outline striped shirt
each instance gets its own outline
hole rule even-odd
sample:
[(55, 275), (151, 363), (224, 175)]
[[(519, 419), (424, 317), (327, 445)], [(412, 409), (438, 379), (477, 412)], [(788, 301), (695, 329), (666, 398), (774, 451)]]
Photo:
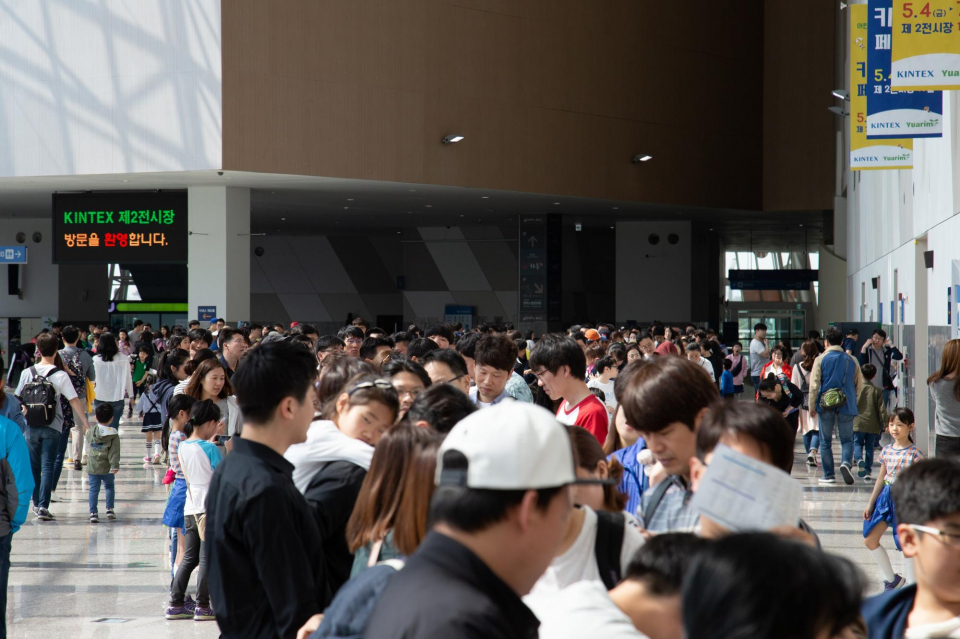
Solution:
[(181, 442), (187, 439), (187, 435), (181, 431), (175, 431), (170, 433), (169, 444), (169, 453), (170, 467), (174, 470), (176, 479), (183, 479), (184, 477), (180, 466), (178, 449)]
[(669, 481), (673, 484), (667, 489), (649, 522), (645, 520), (644, 514), (652, 498), (657, 492), (656, 488), (648, 488), (643, 494), (640, 506), (637, 511), (637, 517), (643, 527), (647, 530), (655, 533), (678, 532), (693, 532), (697, 530), (699, 525), (699, 513), (691, 505), (692, 493), (686, 485), (686, 480), (676, 476), (671, 476), (663, 481)]

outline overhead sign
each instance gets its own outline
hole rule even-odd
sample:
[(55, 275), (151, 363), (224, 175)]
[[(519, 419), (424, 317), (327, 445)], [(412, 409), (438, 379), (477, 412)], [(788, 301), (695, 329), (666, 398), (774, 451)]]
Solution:
[(893, 91), (891, 87), (891, 55), (893, 0), (870, 0), (867, 45), (867, 139), (942, 137), (942, 93), (933, 91)]
[(53, 194), (53, 263), (186, 263), (188, 258), (187, 196), (185, 191), (175, 192), (130, 192), (68, 194)]
[(27, 264), (27, 248), (23, 246), (0, 246), (0, 264)]
[(445, 305), (445, 323), (452, 324), (460, 322), (466, 332), (473, 329), (473, 322), (474, 308), (470, 306)]
[(892, 25), (892, 69), (891, 82), (893, 90), (952, 90), (960, 88), (960, 7), (955, 0), (895, 0), (893, 4)]
[(818, 280), (819, 274), (818, 270), (802, 269), (756, 270), (731, 270), (727, 273), (731, 289), (746, 290), (809, 290), (811, 284)]
[(850, 45), (850, 79), (851, 85), (849, 90), (850, 106), (850, 170), (889, 169), (907, 169), (913, 167), (913, 141), (907, 138), (886, 139), (882, 141), (867, 139), (867, 42), (868, 38), (867, 5), (849, 5), (851, 21)]
[(520, 257), (519, 261), (520, 281), (520, 306), (519, 310), (521, 315), (532, 314), (530, 321), (545, 321), (547, 309), (546, 302), (547, 264), (546, 255), (546, 241), (547, 237), (546, 216), (522, 216), (520, 227)]
[(211, 322), (217, 319), (216, 306), (198, 306), (198, 321), (203, 322)]

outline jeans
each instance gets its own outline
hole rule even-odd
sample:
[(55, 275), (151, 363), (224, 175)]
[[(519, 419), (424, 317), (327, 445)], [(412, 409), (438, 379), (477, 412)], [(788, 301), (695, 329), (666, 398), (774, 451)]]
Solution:
[(53, 481), (52, 490), (56, 491), (60, 476), (61, 475), (66, 451), (69, 442), (71, 430), (65, 423), (60, 435), (53, 471)]
[(89, 510), (91, 514), (98, 512), (98, 502), (101, 482), (105, 486), (106, 500), (106, 506), (107, 510), (114, 510), (115, 484), (115, 476), (111, 473), (101, 475), (89, 474), (89, 493), (88, 498), (89, 506)]
[(120, 421), (124, 408), (124, 400), (114, 401), (108, 402), (94, 399), (94, 412), (96, 412), (96, 407), (102, 404), (108, 404), (112, 406), (114, 411), (113, 420), (111, 423), (111, 427), (118, 429), (120, 425)]
[(841, 462), (851, 468), (853, 457), (853, 426), (854, 416), (840, 414), (836, 411), (828, 411), (818, 414), (820, 439), (821, 462), (825, 478), (835, 478), (835, 471), (832, 445), (833, 431), (836, 426), (841, 444)]
[(185, 550), (182, 561), (172, 583), (170, 605), (175, 606), (183, 605), (186, 593), (192, 573), (199, 566), (196, 603), (200, 607), (209, 607), (209, 595), (206, 576), (207, 564), (207, 559), (197, 526), (195, 515), (185, 515), (184, 521), (185, 533)]
[(808, 452), (819, 449), (819, 431), (809, 431), (803, 435), (804, 450)]
[(936, 457), (955, 458), (960, 457), (960, 437), (949, 436), (936, 434)]
[(5, 622), (6, 616), (7, 599), (8, 579), (10, 567), (10, 556), (11, 552), (12, 532), (0, 538), (0, 616), (0, 639), (6, 639), (6, 626)]
[(758, 375), (751, 375), (751, 379), (755, 390), (758, 389), (760, 381), (760, 376)]
[(854, 432), (854, 459), (863, 459), (867, 475), (872, 475), (872, 471), (874, 460), (875, 446), (880, 438), (880, 434), (875, 434), (863, 432)]
[(28, 427), (26, 434), (30, 453), (31, 466), (35, 483), (33, 494), (34, 507), (48, 508), (53, 484), (53, 473), (56, 456), (60, 441), (60, 432), (50, 427)]

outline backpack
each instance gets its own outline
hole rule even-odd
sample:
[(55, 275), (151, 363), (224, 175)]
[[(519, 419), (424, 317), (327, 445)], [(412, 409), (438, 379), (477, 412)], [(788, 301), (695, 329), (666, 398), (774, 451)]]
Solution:
[[(80, 398), (86, 398), (86, 378), (83, 373), (80, 355), (81, 352), (78, 348), (70, 358), (63, 358), (66, 367), (71, 374), (70, 378), (75, 391)], [(63, 351), (61, 351), (61, 357), (63, 357)]]
[(35, 366), (31, 366), (29, 370), (33, 377), (23, 388), (20, 397), (21, 403), (28, 408), (25, 418), (27, 423), (30, 427), (42, 427), (49, 426), (55, 421), (57, 404), (59, 399), (57, 390), (47, 377), (40, 375), (37, 371)]
[(805, 372), (801, 364), (798, 364), (801, 380), (800, 389), (803, 394), (802, 410), (809, 410), (809, 393), (810, 392), (809, 383), (810, 371)]
[(825, 411), (833, 410), (838, 411), (846, 405), (847, 401), (847, 397), (844, 391), (845, 383), (850, 362), (846, 360), (849, 356), (845, 354), (840, 355), (844, 360), (844, 373), (841, 387), (837, 388), (832, 388), (822, 392), (819, 401), (820, 407)]
[(620, 560), (624, 535), (625, 518), (622, 512), (597, 511), (597, 531), (595, 545), (595, 553), (599, 574), (607, 590), (613, 589), (621, 580), (621, 564)]

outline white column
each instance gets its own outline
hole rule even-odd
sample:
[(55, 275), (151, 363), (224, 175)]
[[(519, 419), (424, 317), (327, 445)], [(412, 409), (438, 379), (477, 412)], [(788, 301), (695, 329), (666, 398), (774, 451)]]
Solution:
[(927, 249), (927, 236), (915, 240), (915, 283), (913, 304), (915, 309), (915, 343), (914, 347), (915, 359), (913, 381), (915, 386), (914, 413), (916, 424), (920, 425), (915, 431), (917, 447), (927, 456), (933, 456), (935, 439), (931, 436), (933, 425), (929, 411), (929, 394), (926, 381), (930, 373), (929, 369), (928, 292), (928, 272), (925, 265), (923, 254)]
[(250, 320), (250, 191), (246, 188), (211, 186), (198, 186), (188, 188), (189, 231), (188, 314), (191, 319), (198, 317), (198, 306), (215, 306), (217, 314), (229, 323)]

